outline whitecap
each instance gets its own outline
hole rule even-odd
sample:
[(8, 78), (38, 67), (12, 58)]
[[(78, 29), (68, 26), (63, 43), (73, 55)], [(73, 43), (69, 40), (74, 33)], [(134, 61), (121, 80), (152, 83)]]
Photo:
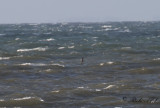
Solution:
[(0, 99), (0, 102), (6, 101), (4, 99)]
[(53, 33), (50, 32), (48, 33), (42, 33), (48, 35)]
[(10, 59), (10, 57), (0, 57), (0, 60), (6, 60)]
[(24, 97), (22, 98), (17, 98), (12, 100), (22, 100), (31, 99), (33, 97)]
[(22, 97), (24, 98), (20, 98), (12, 99), (18, 101), (23, 100), (36, 99), (37, 99), (42, 102), (44, 102), (44, 100), (40, 98), (32, 97)]
[(92, 44), (91, 46), (96, 46), (98, 44), (94, 43), (96, 44)]
[(0, 34), (0, 36), (4, 36), (6, 34)]
[(48, 64), (39, 63), (35, 64), (37, 63), (23, 63), (18, 65), (25, 66), (46, 66)]
[(98, 64), (101, 66), (102, 66), (105, 64), (103, 63)]
[(123, 47), (120, 49), (127, 50), (131, 49), (131, 47)]
[(97, 89), (94, 91), (98, 91), (96, 92), (101, 91), (101, 89)]
[(58, 90), (54, 90), (56, 91), (52, 91), (52, 93), (59, 93), (61, 91)]
[(75, 51), (71, 51), (73, 52), (70, 52), (70, 54), (77, 54), (79, 53)]
[(69, 31), (73, 31), (73, 29), (69, 29)]
[(66, 47), (60, 47), (57, 49), (64, 49)]
[(36, 47), (38, 48), (26, 49), (18, 49), (17, 52), (23, 52), (36, 51), (45, 51), (49, 48), (48, 47), (42, 48), (44, 47)]
[(53, 70), (51, 69), (48, 69), (44, 71), (49, 72)]
[(118, 32), (125, 32), (123, 33), (127, 32), (125, 33), (129, 32), (128, 33), (132, 31), (128, 29), (124, 29), (126, 30), (121, 30)]
[(115, 63), (110, 61), (108, 62), (107, 63), (107, 64), (111, 64)]
[(76, 87), (79, 89), (83, 89), (85, 87), (81, 86), (83, 87)]
[(111, 28), (113, 26), (109, 25), (104, 25), (100, 27), (104, 28)]
[(93, 37), (91, 38), (97, 39), (99, 37)]
[(41, 41), (54, 41), (56, 39), (52, 38), (48, 38), (50, 39), (38, 40)]
[(50, 39), (46, 39), (46, 41), (51, 41), (56, 40), (52, 38), (48, 38)]
[(71, 49), (75, 47), (76, 46), (68, 46), (69, 49)]
[(103, 66), (106, 64), (110, 65), (114, 63), (115, 62), (110, 61), (106, 63), (101, 63), (98, 65)]
[(110, 89), (116, 86), (114, 85), (110, 85), (105, 88), (103, 89)]
[(154, 58), (156, 59), (152, 59), (156, 61), (160, 60), (160, 58)]
[(83, 39), (83, 40), (88, 42), (88, 40), (87, 39)]
[(15, 40), (20, 40), (20, 38), (15, 38)]
[(51, 64), (51, 65), (56, 66), (64, 67), (66, 66), (56, 63), (55, 64)]
[(114, 30), (110, 28), (107, 28), (103, 30), (105, 31)]

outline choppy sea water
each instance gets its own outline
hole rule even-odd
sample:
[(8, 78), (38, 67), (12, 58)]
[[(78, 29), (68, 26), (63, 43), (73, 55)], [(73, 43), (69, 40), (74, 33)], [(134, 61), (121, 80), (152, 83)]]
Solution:
[(154, 107), (159, 108), (160, 104), (160, 46), (160, 22), (109, 22), (107, 23), (68, 23), (46, 24), (1, 24), (0, 27), (0, 107), (45, 108), (143, 108), (141, 107), (149, 108)]

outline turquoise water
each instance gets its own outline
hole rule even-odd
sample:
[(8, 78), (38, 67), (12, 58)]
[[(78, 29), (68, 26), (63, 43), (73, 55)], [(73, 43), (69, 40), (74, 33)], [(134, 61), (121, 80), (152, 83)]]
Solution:
[[(57, 107), (66, 108), (111, 108), (121, 107), (124, 108), (128, 108), (132, 107), (141, 108), (159, 107), (160, 101), (160, 91), (159, 93), (160, 85), (160, 76), (159, 72), (160, 68), (160, 22), (110, 22), (106, 23), (68, 23), (46, 24), (8, 24), (0, 25), (0, 102), (0, 107), (26, 107), (59, 108)], [(81, 62), (83, 57), (84, 59), (83, 63)]]

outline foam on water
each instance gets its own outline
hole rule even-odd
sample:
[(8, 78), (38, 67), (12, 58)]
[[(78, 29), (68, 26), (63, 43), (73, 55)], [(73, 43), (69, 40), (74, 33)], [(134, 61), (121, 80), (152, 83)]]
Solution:
[(111, 28), (113, 26), (111, 25), (102, 25), (104, 26), (100, 26), (105, 29), (107, 28)]
[(54, 90), (56, 91), (52, 91), (52, 93), (59, 93), (61, 91), (59, 90)]
[(40, 104), (44, 102), (44, 100), (38, 97), (25, 97), (21, 98), (15, 98), (7, 100), (2, 99), (1, 101), (0, 99), (0, 107), (18, 107), (25, 106), (36, 105)]
[(59, 50), (66, 48), (64, 47), (60, 47), (57, 49), (61, 49)]
[(101, 63), (98, 65), (103, 66), (106, 64), (110, 65), (115, 63), (111, 61), (105, 63)]
[(56, 39), (52, 38), (48, 38), (50, 39), (38, 40), (41, 41), (48, 41), (49, 42), (50, 41), (54, 41)]
[[(24, 66), (53, 66), (66, 67), (64, 65), (56, 63), (52, 64), (48, 64), (40, 63), (21, 63), (23, 64), (19, 64), (17, 65)], [(48, 69), (48, 71), (49, 71), (49, 70)]]
[(104, 88), (105, 89), (110, 89), (116, 87), (115, 85), (110, 85)]
[(5, 34), (0, 34), (0, 36), (3, 36), (7, 34)]
[(25, 66), (47, 66), (47, 64), (39, 63), (23, 63), (18, 65)]
[(75, 47), (76, 46), (68, 46), (69, 49), (71, 49)]
[(16, 100), (18, 101), (22, 100), (26, 100), (33, 99), (37, 99), (42, 102), (44, 102), (44, 100), (40, 98), (32, 97), (25, 97), (21, 98), (16, 98), (12, 100)]
[(20, 40), (20, 38), (15, 38), (15, 40)]
[(48, 47), (42, 48), (44, 47), (36, 47), (38, 48), (26, 49), (18, 49), (17, 52), (23, 52), (36, 51), (45, 51), (49, 48)]
[(0, 57), (0, 60), (6, 60), (10, 59), (10, 57)]
[(130, 47), (121, 47), (122, 50), (130, 50), (132, 48)]
[(160, 58), (155, 58), (152, 60), (159, 61), (160, 59)]
[(110, 61), (106, 63), (109, 64), (110, 64), (110, 65), (114, 63), (115, 62)]
[(55, 66), (64, 67), (66, 66), (61, 64), (55, 63), (50, 65)]

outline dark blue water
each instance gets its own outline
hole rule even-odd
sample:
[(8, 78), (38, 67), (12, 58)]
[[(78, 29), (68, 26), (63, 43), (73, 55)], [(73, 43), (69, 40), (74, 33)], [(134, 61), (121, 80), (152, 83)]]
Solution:
[(160, 22), (110, 22), (106, 23), (68, 23), (46, 24), (8, 24), (0, 25), (0, 107), (14, 107), (39, 108), (98, 108), (117, 108), (115, 107), (124, 108), (140, 108), (144, 107), (147, 108), (154, 107), (158, 108), (160, 103), (160, 76), (159, 72), (160, 68)]

